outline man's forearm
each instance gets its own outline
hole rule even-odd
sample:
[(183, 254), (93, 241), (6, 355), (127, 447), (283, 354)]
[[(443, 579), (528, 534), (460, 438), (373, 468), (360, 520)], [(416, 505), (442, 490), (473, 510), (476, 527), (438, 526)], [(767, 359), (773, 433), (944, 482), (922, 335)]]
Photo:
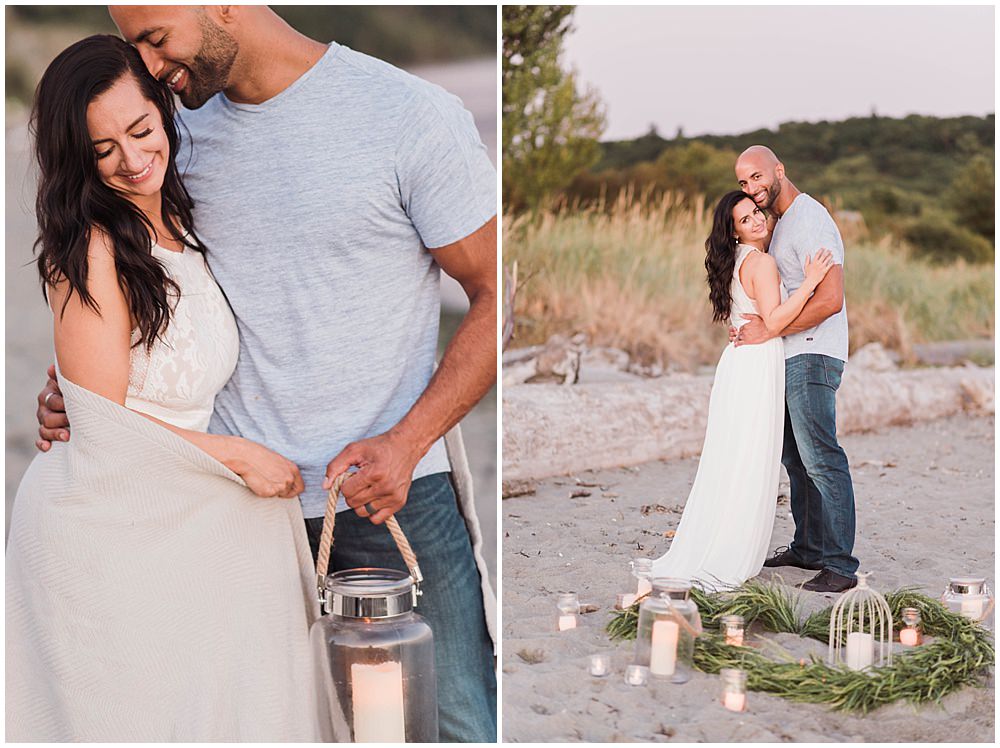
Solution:
[(483, 288), (470, 301), (470, 308), (446, 349), (438, 367), (424, 392), (404, 417), (391, 431), (409, 444), (422, 456), (428, 451), (435, 441), (444, 435), (478, 403), (496, 381), (497, 299), (495, 291)]
[(804, 331), (815, 327), (840, 310), (843, 304), (837, 305), (829, 299), (812, 296), (798, 316), (780, 332), (781, 337)]

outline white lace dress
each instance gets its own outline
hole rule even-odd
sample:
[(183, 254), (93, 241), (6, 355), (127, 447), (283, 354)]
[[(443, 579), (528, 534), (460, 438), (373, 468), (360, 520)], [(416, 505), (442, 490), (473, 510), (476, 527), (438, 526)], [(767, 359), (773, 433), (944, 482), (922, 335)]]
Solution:
[[(677, 532), (667, 553), (654, 562), (654, 576), (666, 576), (690, 580), (710, 589), (738, 585), (761, 572), (773, 529), (784, 426), (784, 355), (782, 338), (776, 338), (760, 345), (726, 346), (717, 366), (710, 399), (706, 435), (697, 472)], [(736, 327), (742, 326), (741, 314), (759, 314), (756, 304), (748, 296), (739, 279), (740, 268), (754, 248), (739, 244), (731, 291), (731, 320)]]
[(232, 374), (238, 355), (238, 335), (232, 313), (199, 252), (176, 253), (156, 247), (153, 252), (182, 290), (165, 336), (149, 350), (133, 348), (126, 408), (62, 378), (62, 387), (72, 428), (72, 439), (35, 458), (22, 480), (14, 504), (6, 556), (6, 739), (15, 742), (212, 742), (225, 741), (310, 742), (318, 737), (308, 628), (317, 613), (311, 558), (298, 500), (256, 498), (234, 473), (186, 440), (133, 411), (137, 410), (183, 428), (205, 430), (216, 393)]

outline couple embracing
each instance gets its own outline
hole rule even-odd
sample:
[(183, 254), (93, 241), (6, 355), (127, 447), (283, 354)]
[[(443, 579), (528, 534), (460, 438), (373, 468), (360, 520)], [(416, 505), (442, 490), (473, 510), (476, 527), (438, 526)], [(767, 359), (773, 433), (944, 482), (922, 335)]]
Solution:
[[(345, 471), (330, 570), (372, 566), (406, 569), (383, 522), (395, 514), (418, 555), (425, 578), (420, 610), (434, 632), (440, 733), (445, 741), (495, 741), (494, 605), (460, 442), (446, 435), (495, 382), (496, 174), (462, 103), (440, 89), (336, 43), (322, 44), (296, 32), (265, 6), (112, 6), (111, 13), (123, 37), (94, 36), (70, 46), (51, 63), (38, 87), (32, 120), (39, 171), (37, 264), (53, 314), (56, 366), (39, 398), (40, 447), (16, 494), (7, 552), (6, 738), (15, 741), (311, 741), (319, 737), (308, 628), (318, 614), (312, 569), (330, 483)], [(471, 308), (435, 371), (441, 269), (460, 280)]]
[[(840, 592), (855, 586), (858, 561), (853, 555), (856, 510), (847, 457), (836, 436), (836, 394), (848, 355), (848, 330), (844, 294), (844, 245), (832, 217), (818, 201), (798, 190), (785, 173), (785, 167), (770, 149), (758, 145), (747, 148), (734, 166), (740, 190), (725, 194), (715, 209), (711, 234), (706, 243), (706, 272), (715, 322), (730, 320), (730, 341), (717, 366), (709, 407), (707, 431), (697, 473), (670, 551), (654, 562), (654, 575), (688, 579), (709, 587), (735, 586), (758, 574), (762, 567), (790, 566), (819, 572), (800, 587), (814, 592)], [(795, 532), (791, 544), (766, 559), (773, 526), (781, 461), (789, 474)]]

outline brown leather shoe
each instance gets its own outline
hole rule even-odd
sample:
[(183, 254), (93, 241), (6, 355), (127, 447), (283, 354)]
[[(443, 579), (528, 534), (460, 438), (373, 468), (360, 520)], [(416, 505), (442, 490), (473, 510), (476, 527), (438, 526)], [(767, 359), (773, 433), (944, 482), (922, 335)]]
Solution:
[(855, 587), (857, 584), (857, 578), (846, 577), (828, 569), (824, 569), (816, 576), (800, 585), (801, 589), (810, 591), (839, 593)]
[(795, 553), (790, 550), (788, 546), (783, 546), (775, 550), (774, 555), (770, 558), (764, 561), (763, 566), (771, 568), (775, 567), (790, 566), (810, 570), (820, 570), (823, 568), (821, 563), (812, 564), (808, 564), (802, 561)]

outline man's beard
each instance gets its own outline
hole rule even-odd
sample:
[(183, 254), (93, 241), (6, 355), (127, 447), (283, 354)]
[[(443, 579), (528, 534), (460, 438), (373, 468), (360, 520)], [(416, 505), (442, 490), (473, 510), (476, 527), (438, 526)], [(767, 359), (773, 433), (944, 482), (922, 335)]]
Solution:
[(766, 188), (766, 193), (765, 202), (761, 203), (757, 203), (758, 208), (765, 210), (771, 209), (774, 203), (780, 194), (781, 184), (779, 179), (775, 178), (774, 182)]
[(198, 109), (217, 93), (227, 86), (230, 72), (238, 52), (238, 44), (232, 36), (206, 18), (202, 22), (202, 45), (192, 62), (188, 67), (188, 83), (178, 95), (184, 107), (188, 109)]

